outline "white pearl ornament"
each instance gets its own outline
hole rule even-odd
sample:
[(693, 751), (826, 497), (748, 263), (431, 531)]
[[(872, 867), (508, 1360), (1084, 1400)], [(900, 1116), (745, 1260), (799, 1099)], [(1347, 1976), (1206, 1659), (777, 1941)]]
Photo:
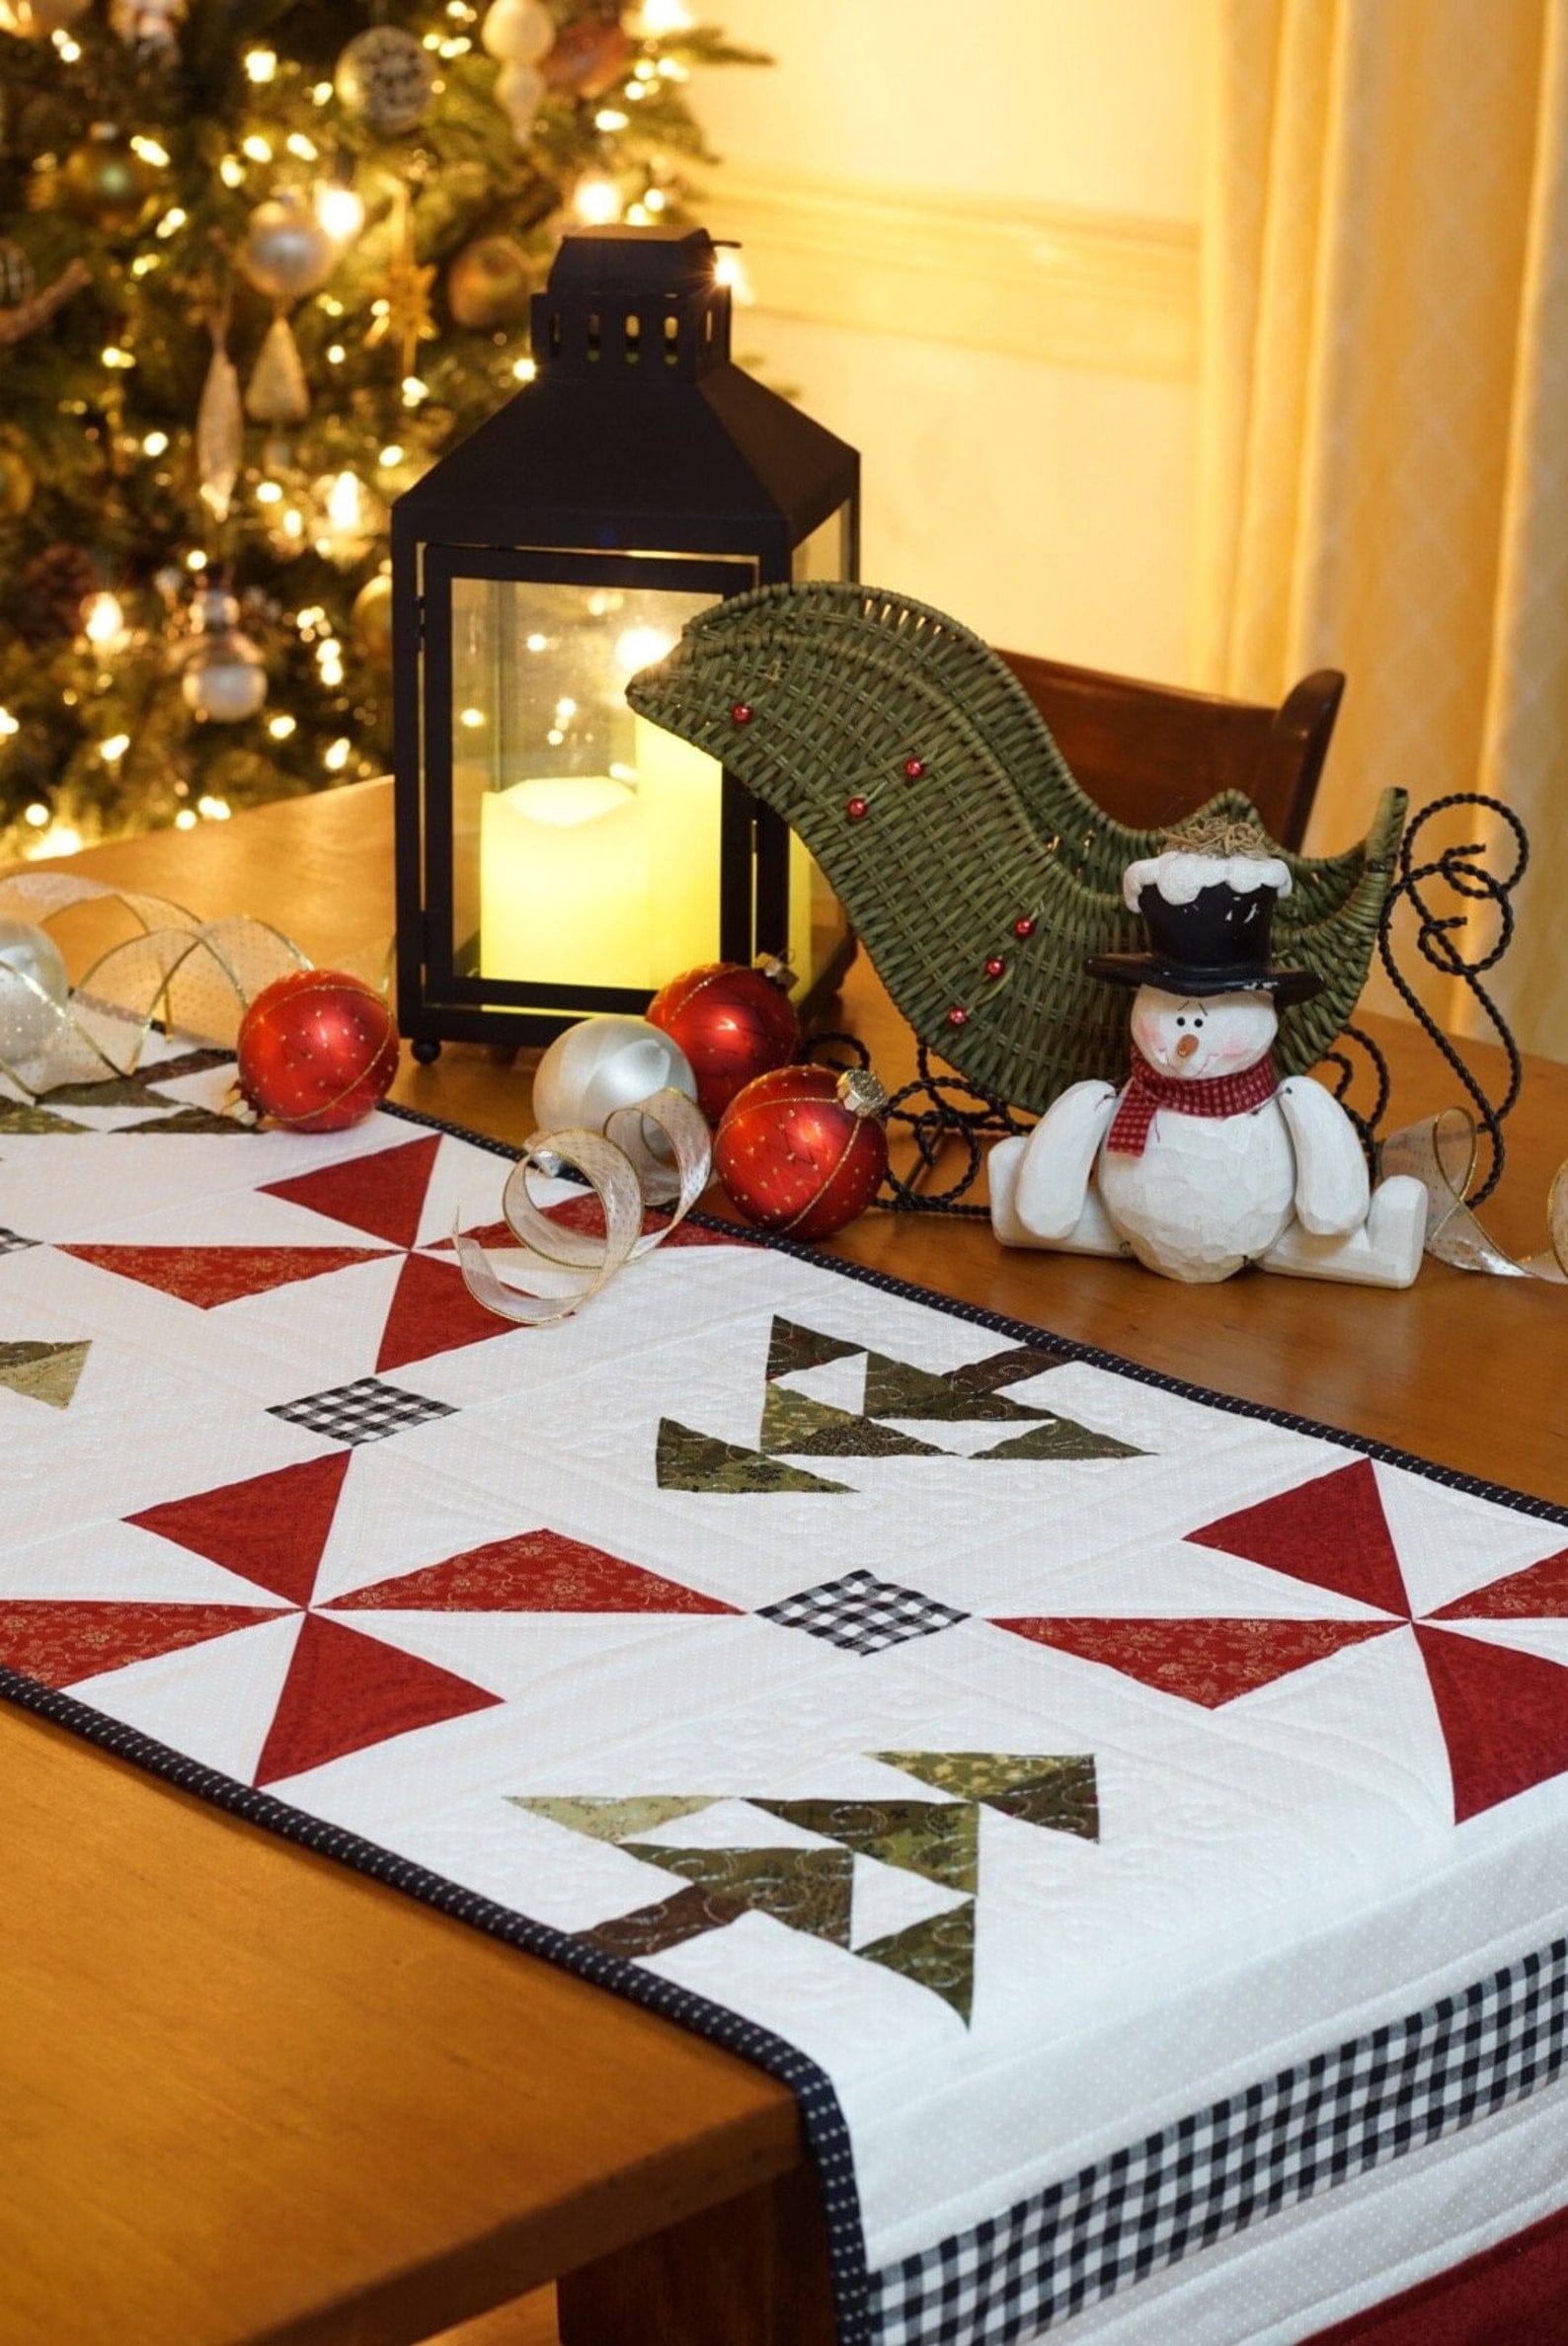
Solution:
[[(543, 1052), (533, 1078), (534, 1123), (546, 1133), (575, 1129), (600, 1135), (611, 1116), (668, 1087), (696, 1101), (696, 1079), (684, 1055), (669, 1037), (641, 1017), (612, 1014), (586, 1019), (558, 1036)], [(667, 1160), (667, 1145), (655, 1128), (644, 1126), (644, 1140), (657, 1157)]]

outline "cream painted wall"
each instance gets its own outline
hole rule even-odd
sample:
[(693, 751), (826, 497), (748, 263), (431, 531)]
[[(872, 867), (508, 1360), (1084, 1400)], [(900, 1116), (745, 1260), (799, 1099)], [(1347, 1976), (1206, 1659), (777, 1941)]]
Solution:
[[(868, 333), (812, 318), (797, 275), (788, 316), (769, 308), (766, 267), (752, 265), (757, 305), (738, 320), (738, 346), (865, 456), (865, 576), (943, 606), (997, 643), (1178, 681), (1187, 678), (1196, 462), (1196, 384), (1140, 369), (1110, 348), (1107, 365), (1044, 363), (944, 340), (911, 304), (907, 333)], [(775, 179), (1073, 210), (1086, 222), (1192, 223), (1199, 208), (1202, 0), (976, 0), (968, 12), (924, 0), (718, 0), (711, 11), (736, 39), (773, 53), (771, 71), (708, 73), (694, 93), (708, 135), (749, 187)], [(709, 224), (725, 232), (724, 171), (710, 174)]]
[(698, 112), (718, 148), (747, 165), (839, 172), (848, 177), (1181, 219), (1197, 216), (1201, 164), (1200, 78), (1203, 0), (971, 0), (967, 9), (949, 0), (710, 0), (709, 12), (738, 43), (771, 52), (775, 66), (755, 73), (725, 68), (702, 78)]

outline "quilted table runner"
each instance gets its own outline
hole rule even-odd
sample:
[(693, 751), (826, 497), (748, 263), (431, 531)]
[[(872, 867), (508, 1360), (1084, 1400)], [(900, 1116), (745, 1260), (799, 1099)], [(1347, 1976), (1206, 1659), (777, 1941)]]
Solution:
[(1044, 2334), (1216, 2345), (1300, 2338), (1558, 2207), (1568, 2155), (1561, 2065), (1568, 1994), (1568, 1517), (1388, 1452), (1225, 1401), (791, 1248), (691, 1224), (570, 1324), (518, 1330), (474, 1305), (453, 1260), (454, 1226), (494, 1239), (505, 1153), (391, 1113), (331, 1138), (246, 1132), (217, 1116), (227, 1064), (171, 1043), (141, 1075), (0, 1108), (0, 1684), (9, 1695), (277, 1831), (299, 1835), (738, 2049), (795, 2086), (824, 2182), (843, 2346), (995, 2346)]

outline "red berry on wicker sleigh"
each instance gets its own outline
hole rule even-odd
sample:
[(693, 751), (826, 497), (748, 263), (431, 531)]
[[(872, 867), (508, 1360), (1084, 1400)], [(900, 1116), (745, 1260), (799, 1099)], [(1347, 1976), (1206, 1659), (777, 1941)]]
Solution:
[(888, 1169), (888, 1139), (882, 1118), (888, 1101), (882, 1085), (867, 1070), (789, 1065), (766, 1073), (747, 1085), (725, 1112), (715, 1141), (715, 1167), (728, 1196), (748, 1219), (763, 1228), (801, 1238), (822, 1238), (841, 1229), (871, 1203)]
[(758, 967), (722, 963), (696, 968), (670, 980), (655, 997), (646, 1015), (681, 1049), (696, 1078), (698, 1104), (710, 1123), (716, 1126), (736, 1095), (758, 1075), (789, 1063), (801, 1047), (799, 1022), (787, 991), (791, 977), (786, 965), (776, 962)]
[(298, 1131), (328, 1132), (346, 1129), (368, 1115), (385, 1095), (397, 1070), (399, 1040), (393, 1015), (383, 998), (359, 978), (340, 972), (305, 969), (289, 973), (264, 989), (248, 1007), (240, 1025), (237, 1050), (239, 1089), (253, 1108), (273, 1122)]

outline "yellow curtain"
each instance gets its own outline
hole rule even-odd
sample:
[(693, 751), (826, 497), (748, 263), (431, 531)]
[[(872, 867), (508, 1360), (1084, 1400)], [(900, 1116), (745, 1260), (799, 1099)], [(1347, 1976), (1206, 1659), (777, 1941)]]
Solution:
[[(1568, 947), (1559, 942), (1568, 888), (1568, 0), (1209, 0), (1211, 117), (1207, 144), (1198, 669), (1211, 689), (1274, 699), (1310, 666), (1342, 666), (1350, 680), (1308, 844), (1326, 850), (1360, 833), (1379, 786), (1401, 783), (1417, 804), (1447, 791), (1481, 788), (1516, 808), (1530, 831), (1535, 857), (1519, 900), (1520, 932), (1496, 987), (1527, 1048), (1568, 1056)], [(1458, 1024), (1463, 1003), (1444, 995), (1437, 1006)]]

